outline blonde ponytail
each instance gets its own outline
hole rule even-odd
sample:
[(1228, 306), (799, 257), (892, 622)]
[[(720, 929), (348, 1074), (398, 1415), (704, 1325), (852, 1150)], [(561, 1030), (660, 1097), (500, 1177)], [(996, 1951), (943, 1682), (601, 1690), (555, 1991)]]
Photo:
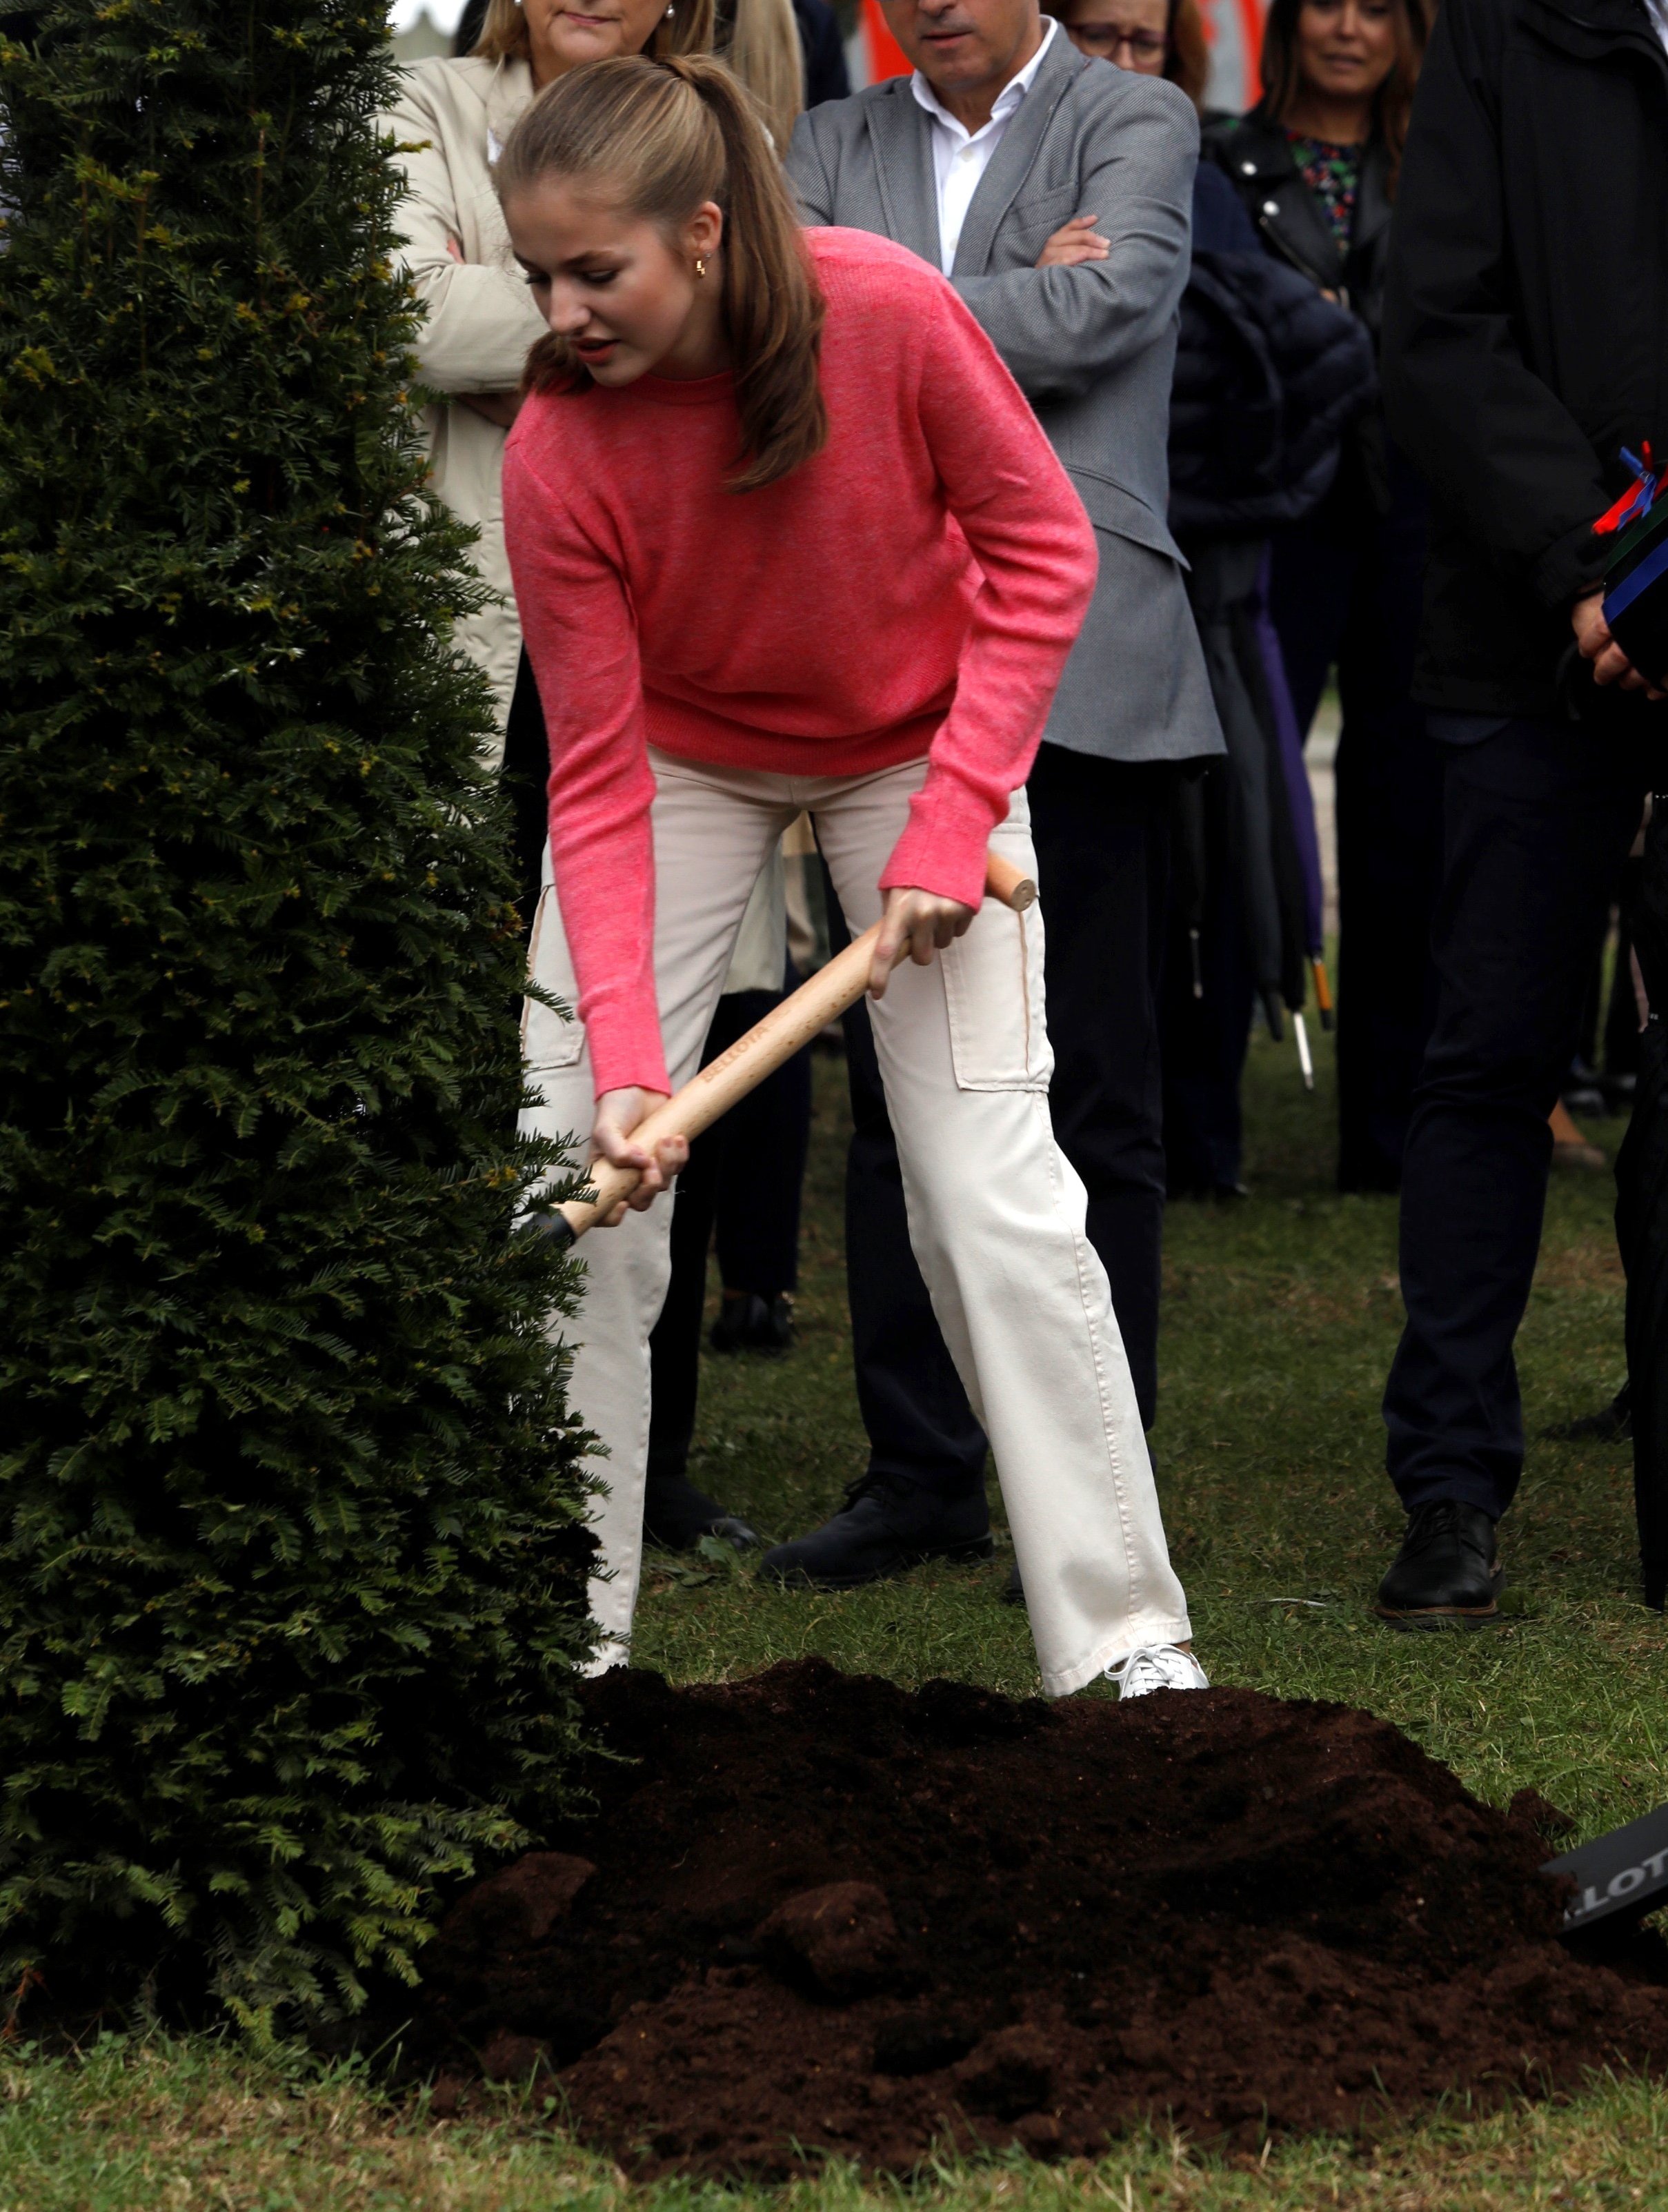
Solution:
[(804, 53), (793, 0), (732, 0), (726, 40), (724, 7), (718, 9), (718, 54), (754, 98), (772, 135), (779, 157), (785, 157), (796, 121), (804, 106)]
[[(704, 203), (716, 203), (725, 216), (720, 256), (724, 319), (731, 356), (742, 442), (730, 489), (743, 493), (777, 482), (822, 450), (829, 432), (818, 371), (823, 301), (780, 167), (748, 95), (722, 64), (701, 57), (658, 61), (622, 58), (587, 65), (545, 88), (513, 131), (494, 173), (500, 196), (506, 201), (549, 176), (581, 178), (610, 191), (624, 210), (675, 237)], [(582, 389), (591, 380), (567, 343), (550, 333), (529, 355), (528, 382), (535, 389)]]

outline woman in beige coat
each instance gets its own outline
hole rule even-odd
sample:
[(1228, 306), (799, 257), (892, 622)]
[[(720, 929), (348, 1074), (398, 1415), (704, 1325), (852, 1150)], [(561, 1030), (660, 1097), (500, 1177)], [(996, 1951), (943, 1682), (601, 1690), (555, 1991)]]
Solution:
[[(426, 410), (433, 487), (453, 514), (480, 532), (472, 556), (480, 575), (502, 598), (460, 626), (460, 641), (486, 673), (497, 705), (498, 739), (493, 766), (504, 765), (513, 806), (524, 896), (534, 915), (529, 962), (541, 981), (570, 1005), (577, 998), (554, 890), (537, 893), (543, 837), (543, 731), (535, 690), (527, 680), (510, 728), (523, 653), (503, 538), (500, 476), (505, 440), (515, 416), (526, 352), (545, 330), (512, 251), (492, 179), (494, 162), (515, 124), (544, 84), (586, 62), (644, 50), (658, 56), (708, 51), (713, 41), (714, 0), (489, 0), (481, 33), (467, 57), (427, 58), (405, 72), (401, 98), (381, 123), (393, 135), (409, 187), (401, 211), (405, 262), (425, 312), (416, 353), (422, 383), (446, 397)], [(800, 48), (791, 0), (731, 0), (727, 60), (759, 100), (779, 144), (785, 145), (802, 100)], [(727, 989), (779, 989), (784, 970), (780, 862), (761, 878)], [(687, 1544), (705, 1532), (755, 1542), (752, 1530), (693, 1487), (680, 1471), (658, 1484), (662, 1540)], [(523, 1026), (531, 1079), (579, 1056), (583, 1032), (529, 1003)]]
[(525, 354), (544, 329), (513, 257), (492, 181), (492, 167), (514, 124), (546, 82), (586, 62), (645, 50), (655, 56), (705, 52), (711, 46), (713, 0), (489, 0), (482, 34), (467, 58), (424, 59), (405, 73), (402, 97), (381, 123), (395, 137), (409, 187), (402, 211), (405, 262), (426, 313), (416, 352), (422, 381), (446, 398), (426, 416), (434, 490), (453, 514), (481, 532), (472, 556), (482, 578), (503, 598), (460, 626), (460, 641), (485, 672), (497, 702), (500, 756), (521, 652), (503, 538), (500, 478), (506, 434), (514, 417)]

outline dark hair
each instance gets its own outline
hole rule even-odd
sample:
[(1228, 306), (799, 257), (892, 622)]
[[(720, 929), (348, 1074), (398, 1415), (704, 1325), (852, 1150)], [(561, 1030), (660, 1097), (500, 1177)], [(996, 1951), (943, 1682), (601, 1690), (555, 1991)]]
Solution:
[[(709, 58), (616, 58), (583, 66), (548, 86), (515, 127), (497, 166), (494, 180), (504, 202), (549, 176), (582, 177), (613, 189), (625, 210), (673, 234), (710, 200), (725, 213), (720, 261), (724, 319), (731, 351), (743, 442), (731, 489), (743, 492), (776, 482), (821, 451), (829, 428), (818, 372), (824, 304), (780, 167), (747, 93), (721, 64)], [(528, 358), (527, 383), (532, 390), (583, 390), (591, 380), (566, 341), (551, 332), (535, 344)]]
[[(1392, 0), (1397, 23), (1397, 51), (1392, 68), (1374, 96), (1372, 136), (1383, 143), (1390, 158), (1390, 190), (1393, 192), (1406, 137), (1412, 100), (1430, 27), (1424, 0)], [(1261, 58), (1262, 110), (1275, 124), (1283, 124), (1301, 89), (1296, 33), (1301, 11), (1311, 0), (1272, 0), (1265, 25)]]

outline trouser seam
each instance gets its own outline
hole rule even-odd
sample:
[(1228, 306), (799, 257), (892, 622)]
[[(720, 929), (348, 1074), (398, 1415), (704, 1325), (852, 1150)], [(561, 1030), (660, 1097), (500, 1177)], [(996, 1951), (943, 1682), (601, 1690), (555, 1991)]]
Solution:
[[(1071, 1243), (1079, 1296), (1095, 1373), (1102, 1437), (1118, 1514), (1125, 1579), (1126, 1613), (1137, 1611), (1133, 1539), (1119, 1452), (1115, 1436), (1116, 1425), (1109, 1397), (1099, 1331), (1092, 1311), (1085, 1266), (1086, 1233), (1073, 1231)], [(1047, 1153), (1057, 1203), (1062, 1199), (1058, 1146), (1052, 1140), (1052, 1126)], [(1045, 1100), (1041, 1111), (1048, 1113)]]

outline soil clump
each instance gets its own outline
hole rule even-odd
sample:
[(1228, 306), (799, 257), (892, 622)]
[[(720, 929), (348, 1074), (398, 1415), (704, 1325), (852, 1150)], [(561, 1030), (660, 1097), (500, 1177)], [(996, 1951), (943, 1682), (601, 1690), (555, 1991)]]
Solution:
[(1255, 2147), (1267, 2132), (1370, 2132), (1457, 2089), (1483, 2105), (1579, 2087), (1586, 2068), (1668, 2062), (1668, 1956), (1652, 1938), (1624, 1933), (1603, 1963), (1558, 1940), (1563, 1888), (1539, 1875), (1561, 1818), (1528, 1791), (1505, 1814), (1486, 1808), (1398, 1730), (1358, 1711), (1230, 1690), (1137, 1700), (1017, 1703), (946, 1682), (913, 1693), (809, 1660), (731, 1686), (674, 1689), (652, 1674), (619, 1670), (588, 1686), (585, 1704), (604, 1756), (586, 1767), (595, 1814), (462, 1894), (428, 1950), (413, 2057), (438, 2073), (437, 2108), (456, 2109), (473, 2076), (551, 2075), (579, 2133), (644, 2179), (673, 2171), (784, 2178), (820, 2154), (906, 2171), (937, 2145), (1022, 2145), (1040, 2156), (1094, 2154), (1131, 2121), (1168, 2116), (1204, 2141)]

